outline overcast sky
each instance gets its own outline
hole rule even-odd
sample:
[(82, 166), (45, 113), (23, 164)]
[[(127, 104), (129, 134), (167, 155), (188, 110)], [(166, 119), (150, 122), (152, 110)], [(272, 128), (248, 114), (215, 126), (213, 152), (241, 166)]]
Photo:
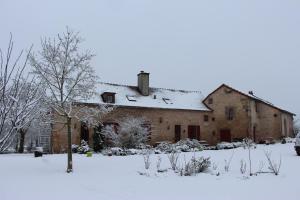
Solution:
[(9, 32), (13, 32), (16, 48), (27, 48), (33, 43), (35, 51), (39, 49), (39, 43), (41, 36), (53, 37), (58, 33), (64, 31), (66, 26), (78, 31), (85, 40), (83, 48), (90, 48), (96, 55), (92, 63), (102, 81), (136, 85), (136, 75), (141, 69), (150, 73), (150, 86), (159, 87), (194, 90), (200, 90), (206, 95), (223, 83), (244, 91), (253, 90), (256, 95), (266, 99), (300, 116), (300, 0), (149, 0), (13, 0), (0, 0), (0, 48), (7, 47)]

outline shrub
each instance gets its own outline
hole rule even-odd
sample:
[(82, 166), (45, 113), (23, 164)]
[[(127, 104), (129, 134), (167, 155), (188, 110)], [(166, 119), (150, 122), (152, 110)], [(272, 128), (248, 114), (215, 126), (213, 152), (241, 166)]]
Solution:
[(146, 143), (148, 140), (148, 131), (146, 127), (143, 127), (143, 124), (145, 124), (145, 120), (141, 118), (135, 118), (129, 117), (131, 118), (126, 118), (122, 121), (119, 123), (120, 127), (119, 134), (119, 142), (122, 147), (129, 148), (136, 148), (138, 145)]
[(275, 161), (271, 159), (271, 152), (265, 151), (265, 155), (268, 162), (268, 169), (273, 173), (276, 175), (279, 175), (280, 170), (281, 166), (281, 161), (282, 163), (281, 156), (278, 162), (275, 162)]
[(104, 146), (109, 147), (135, 148), (140, 147), (148, 141), (148, 129), (142, 125), (145, 124), (145, 120), (142, 118), (138, 118), (128, 117), (130, 118), (126, 118), (119, 122), (119, 126), (117, 131), (114, 126), (106, 126), (102, 129), (101, 134), (103, 135), (104, 145)]
[(119, 136), (116, 132), (113, 126), (111, 125), (107, 125), (109, 126), (104, 126), (101, 131), (101, 135), (100, 138), (102, 135), (103, 141), (103, 146), (106, 147), (115, 147), (119, 146), (120, 142), (119, 141)]
[(103, 148), (104, 143), (103, 139), (104, 139), (98, 127), (97, 126), (94, 130), (93, 139), (93, 148), (95, 152), (100, 152)]
[(180, 153), (178, 153), (174, 151), (172, 152), (168, 155), (168, 156), (171, 166), (172, 170), (176, 170), (177, 168), (177, 164)]
[(169, 153), (173, 152), (174, 150), (173, 145), (168, 142), (163, 142), (159, 143), (156, 147), (156, 149), (162, 152)]
[(247, 165), (245, 161), (242, 159), (240, 162), (240, 170), (241, 174), (245, 174), (246, 172)]
[(81, 145), (77, 148), (77, 152), (81, 154), (84, 154), (90, 151), (91, 151), (91, 150), (88, 144), (85, 140), (81, 140)]
[(144, 162), (144, 166), (147, 171), (150, 167), (151, 163), (150, 158), (151, 153), (152, 152), (148, 151), (143, 155)]
[(195, 175), (199, 173), (202, 173), (207, 171), (211, 165), (211, 162), (209, 157), (207, 158), (201, 157), (198, 159), (197, 159), (193, 157), (189, 162), (185, 163), (184, 167), (181, 170), (180, 174), (186, 176), (191, 176)]

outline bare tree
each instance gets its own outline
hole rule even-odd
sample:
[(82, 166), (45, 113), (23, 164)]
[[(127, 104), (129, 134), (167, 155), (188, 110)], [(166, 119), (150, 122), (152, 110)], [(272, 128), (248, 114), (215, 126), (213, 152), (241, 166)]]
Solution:
[(254, 144), (252, 140), (248, 138), (246, 138), (243, 140), (244, 146), (248, 151), (248, 155), (249, 167), (249, 175), (251, 176), (253, 175), (252, 170), (252, 164), (251, 151), (252, 147), (253, 149)]
[[(39, 84), (37, 83), (35, 78), (24, 73), (27, 63), (31, 49), (30, 49), (28, 54), (23, 58), (23, 50), (19, 53), (14, 61), (12, 60), (13, 48), (14, 45), (11, 34), (10, 38), (7, 51), (5, 57), (0, 48), (0, 152), (7, 150), (12, 144), (15, 140), (17, 133), (24, 129), (32, 120), (36, 115), (39, 110), (38, 103), (43, 95), (42, 91)], [(24, 60), (25, 61), (21, 62), (22, 58)]]
[(57, 35), (56, 39), (42, 39), (41, 44), (42, 50), (37, 54), (31, 54), (30, 58), (30, 62), (34, 69), (33, 73), (37, 75), (40, 80), (46, 85), (49, 97), (47, 103), (52, 109), (55, 115), (56, 115), (63, 120), (55, 122), (66, 124), (67, 129), (68, 153), (67, 172), (73, 172), (72, 159), (71, 143), (72, 131), (71, 126), (72, 118), (89, 119), (97, 117), (103, 113), (102, 105), (95, 105), (94, 107), (84, 106), (75, 102), (82, 102), (90, 98), (95, 94), (95, 90), (97, 79), (94, 69), (90, 66), (90, 62), (94, 55), (89, 50), (82, 52), (79, 49), (80, 45), (83, 41), (78, 32), (75, 32), (67, 28), (65, 33)]
[(15, 90), (20, 90), (18, 95), (18, 99), (14, 106), (12, 111), (12, 115), (15, 119), (15, 123), (14, 125), (19, 137), (18, 153), (23, 153), (24, 150), (25, 136), (33, 120), (39, 118), (41, 114), (41, 108), (44, 100), (45, 94), (44, 89), (41, 83), (36, 82), (36, 79), (33, 77), (30, 81), (26, 80), (23, 80), (19, 83), (23, 86)]

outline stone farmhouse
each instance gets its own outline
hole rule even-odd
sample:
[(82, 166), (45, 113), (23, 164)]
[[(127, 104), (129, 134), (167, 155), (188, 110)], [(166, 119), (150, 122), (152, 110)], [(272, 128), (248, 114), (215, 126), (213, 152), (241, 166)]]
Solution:
[[(222, 141), (228, 142), (241, 140), (246, 137), (252, 138), (256, 143), (269, 138), (278, 139), (285, 137), (292, 136), (293, 130), (293, 118), (295, 114), (278, 107), (254, 95), (253, 92), (244, 93), (224, 84), (205, 97), (201, 92), (160, 88), (154, 88), (149, 86), (149, 73), (141, 71), (138, 75), (137, 86), (131, 86), (107, 83), (99, 83), (98, 97), (85, 103), (86, 105), (101, 104), (106, 104), (115, 105), (116, 109), (104, 118), (103, 125), (110, 125), (115, 126), (117, 131), (118, 121), (126, 117), (142, 117), (147, 120), (144, 125), (149, 131), (149, 143), (153, 145), (158, 142), (165, 141), (175, 142), (187, 138), (203, 140), (212, 145)], [(95, 129), (87, 126), (83, 123), (73, 118), (72, 123), (72, 143), (79, 144), (81, 140), (87, 140), (92, 147), (92, 140)], [(56, 123), (52, 127), (51, 141), (52, 151), (55, 153), (66, 151), (67, 141), (66, 130), (61, 128)]]

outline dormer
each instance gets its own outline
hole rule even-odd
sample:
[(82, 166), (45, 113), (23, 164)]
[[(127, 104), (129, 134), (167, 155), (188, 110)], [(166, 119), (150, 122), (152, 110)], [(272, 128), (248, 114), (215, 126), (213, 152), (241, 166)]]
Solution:
[(117, 93), (111, 92), (105, 92), (101, 94), (102, 99), (104, 103), (115, 103), (115, 94)]

